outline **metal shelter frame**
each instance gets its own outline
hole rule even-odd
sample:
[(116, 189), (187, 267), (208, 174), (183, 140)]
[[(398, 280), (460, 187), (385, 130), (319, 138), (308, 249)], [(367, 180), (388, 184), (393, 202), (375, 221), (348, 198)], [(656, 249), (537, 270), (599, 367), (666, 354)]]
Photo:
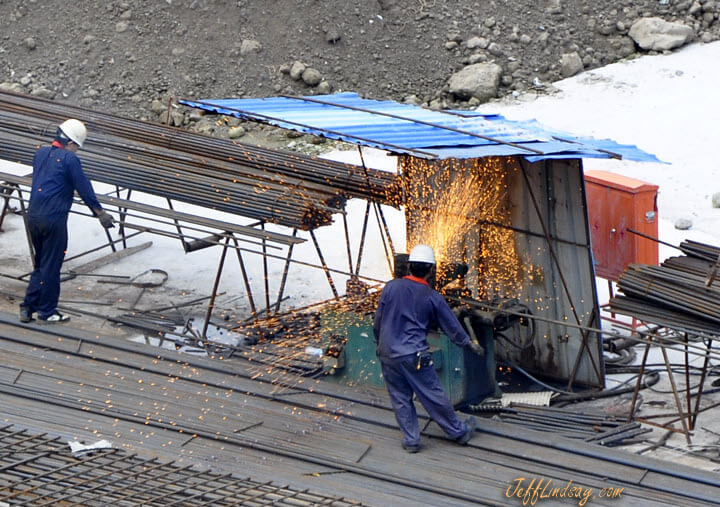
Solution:
[[(497, 136), (486, 135), (463, 128), (455, 127), (391, 112), (378, 108), (363, 107), (331, 100), (325, 96), (321, 98), (281, 95), (279, 99), (287, 99), (289, 103), (296, 102), (303, 102), (375, 115), (419, 126), (432, 128), (513, 149), (519, 160), (524, 183), (529, 192), (535, 215), (538, 220), (565, 295), (568, 300), (573, 319), (580, 329), (581, 345), (576, 355), (568, 380), (567, 389), (572, 390), (582, 358), (587, 357), (599, 385), (604, 385), (604, 374), (601, 366), (593, 356), (589, 343), (589, 334), (595, 320), (599, 319), (599, 309), (591, 315), (589, 322), (583, 322), (578, 314), (564, 269), (554, 248), (549, 226), (546, 222), (528, 176), (528, 163), (521, 157), (533, 156), (535, 161), (544, 157), (553, 158), (553, 151), (542, 151), (542, 143), (509, 141)], [(380, 142), (370, 137), (356, 135), (340, 128), (332, 129), (297, 121), (261, 110), (230, 105), (230, 101), (180, 100), (185, 105), (211, 110), (221, 114), (232, 114), (245, 119), (266, 122), (286, 128), (290, 128), (317, 135), (325, 135), (345, 140), (359, 145), (364, 144), (381, 147), (400, 154), (433, 160), (438, 158), (438, 154), (428, 150), (432, 144), (420, 147), (402, 146), (384, 141)], [(617, 152), (591, 145), (587, 145), (579, 140), (553, 135), (551, 139), (574, 146), (594, 151), (610, 158), (621, 159), (623, 155)], [(465, 117), (457, 112), (449, 112), (460, 117)]]
[[(127, 251), (127, 240), (144, 232), (178, 239), (186, 253), (213, 246), (222, 247), (204, 325), (203, 338), (212, 313), (229, 249), (235, 250), (253, 321), (257, 321), (262, 312), (270, 316), (278, 313), (285, 294), (291, 265), (322, 269), (334, 298), (341, 297), (333, 275), (379, 282), (360, 274), (371, 208), (375, 207), (375, 215), (390, 267), (393, 244), (380, 205), (388, 203), (384, 196), (394, 177), (389, 173), (343, 163), (231, 142), (161, 125), (140, 122), (34, 97), (0, 91), (0, 128), (6, 141), (0, 149), (0, 158), (28, 163), (40, 143), (47, 142), (57, 123), (68, 116), (84, 120), (93, 134), (82, 152), (83, 169), (91, 180), (111, 185), (116, 189), (108, 195), (97, 195), (104, 207), (117, 210), (119, 239), (113, 240), (108, 231), (106, 244), (66, 259), (71, 260), (107, 247), (116, 252), (119, 244)], [(342, 215), (348, 260), (347, 270), (329, 266), (314, 229), (332, 222), (332, 214)], [(31, 178), (0, 173), (2, 206), (0, 228), (11, 199), (18, 199), (21, 213), (25, 214)], [(355, 260), (351, 245), (349, 227), (344, 209), (347, 197), (368, 200)], [(176, 210), (176, 202), (220, 211), (252, 220), (249, 225), (240, 225)], [(245, 254), (261, 255), (264, 279), (263, 294), (258, 299), (253, 291)], [(268, 262), (272, 259), (284, 263), (276, 298), (270, 291)], [(304, 262), (294, 256), (297, 244), (312, 240), (318, 262)], [(137, 193), (162, 197), (168, 208), (143, 204), (135, 198)], [(269, 232), (270, 224), (289, 229), (287, 233)], [(299, 231), (307, 231), (308, 238), (299, 237)]]
[[(321, 246), (312, 230), (308, 231), (319, 259), (319, 265), (293, 258), (294, 247), (308, 240), (298, 237), (298, 228), (293, 228), (291, 235), (268, 231), (262, 221), (249, 225), (240, 225), (175, 210), (171, 199), (167, 198), (168, 209), (129, 200), (134, 191), (117, 187), (113, 195), (96, 195), (104, 208), (114, 210), (118, 215), (119, 237), (113, 240), (108, 233), (108, 242), (65, 259), (73, 260), (105, 248), (110, 248), (115, 252), (119, 242), (127, 250), (127, 240), (143, 233), (147, 233), (178, 239), (186, 253), (213, 246), (221, 246), (215, 277), (205, 314), (201, 338), (205, 338), (218, 294), (218, 288), (225, 266), (228, 250), (235, 250), (251, 312), (251, 319), (257, 322), (263, 313), (269, 316), (279, 313), (286, 289), (290, 266), (294, 264), (317, 269), (322, 269), (335, 299), (341, 297), (332, 278), (333, 274), (366, 280), (375, 283), (381, 281), (359, 275), (369, 218), (370, 200), (367, 205), (356, 261), (353, 267), (349, 230), (347, 220), (343, 220), (348, 258), (348, 271), (331, 267), (326, 263)], [(20, 212), (25, 218), (32, 180), (30, 176), (21, 176), (0, 172), (0, 197), (3, 201), (0, 217), (0, 231), (11, 200), (19, 203)], [(258, 255), (262, 257), (264, 278), (264, 309), (259, 309), (243, 254)], [(283, 272), (277, 294), (271, 298), (268, 280), (269, 276), (268, 258), (283, 261)], [(72, 208), (71, 213), (83, 216), (91, 216), (87, 213)], [(32, 259), (32, 243), (26, 226), (26, 235)], [(23, 280), (31, 273), (26, 273), (16, 278)], [(118, 197), (124, 189), (126, 198)], [(381, 223), (378, 218), (378, 226), (382, 235)], [(76, 204), (83, 204), (76, 196)], [(140, 221), (150, 221), (152, 226)], [(127, 229), (135, 231), (128, 235)]]

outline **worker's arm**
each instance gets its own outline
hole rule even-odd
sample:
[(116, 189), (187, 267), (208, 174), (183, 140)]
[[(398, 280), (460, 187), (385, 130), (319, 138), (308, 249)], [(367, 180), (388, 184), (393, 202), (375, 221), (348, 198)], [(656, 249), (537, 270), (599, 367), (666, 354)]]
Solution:
[(456, 344), (461, 347), (469, 346), (470, 338), (466, 331), (453, 313), (446, 301), (435, 291), (432, 295), (432, 302), (435, 307), (438, 323), (443, 332)]
[(107, 229), (113, 227), (114, 221), (111, 215), (104, 210), (98, 200), (93, 189), (92, 185), (82, 170), (79, 159), (74, 155), (68, 158), (68, 162), (67, 169), (75, 189), (88, 207), (99, 220), (103, 227)]
[(74, 188), (88, 207), (97, 215), (96, 210), (102, 210), (102, 207), (97, 198), (90, 182), (82, 170), (79, 159), (73, 154), (67, 157), (67, 170)]

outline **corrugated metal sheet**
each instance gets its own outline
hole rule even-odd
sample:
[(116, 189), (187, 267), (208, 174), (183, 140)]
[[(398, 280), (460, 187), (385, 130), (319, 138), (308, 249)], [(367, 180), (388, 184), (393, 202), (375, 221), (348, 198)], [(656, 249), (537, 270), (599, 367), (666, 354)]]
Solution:
[(485, 115), (470, 111), (436, 111), (398, 102), (364, 99), (355, 93), (340, 93), (329, 95), (298, 97), (283, 96), (257, 99), (233, 99), (179, 100), (184, 105), (316, 135), (424, 158), (477, 158), (495, 156), (522, 156), (530, 161), (563, 158), (619, 158), (638, 161), (661, 162), (654, 156), (630, 145), (622, 145), (610, 140), (575, 137), (567, 133), (548, 129), (534, 120), (521, 122), (509, 120), (499, 115)]

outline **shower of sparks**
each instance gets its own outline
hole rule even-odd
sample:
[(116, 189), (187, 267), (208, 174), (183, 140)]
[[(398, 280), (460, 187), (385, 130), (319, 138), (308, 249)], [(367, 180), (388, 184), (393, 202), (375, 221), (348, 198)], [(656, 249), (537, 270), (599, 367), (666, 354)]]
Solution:
[(509, 189), (509, 180), (514, 167), (506, 165), (501, 159), (487, 159), (430, 161), (411, 157), (403, 157), (401, 163), (405, 181), (406, 214), (408, 225), (408, 246), (427, 244), (433, 247), (439, 265), (455, 262), (468, 263), (471, 277), (475, 269), (477, 276), (476, 286), (470, 288), (477, 291), (476, 296), (481, 298), (499, 295), (508, 296), (518, 294), (522, 267), (515, 246), (514, 234), (511, 228)]

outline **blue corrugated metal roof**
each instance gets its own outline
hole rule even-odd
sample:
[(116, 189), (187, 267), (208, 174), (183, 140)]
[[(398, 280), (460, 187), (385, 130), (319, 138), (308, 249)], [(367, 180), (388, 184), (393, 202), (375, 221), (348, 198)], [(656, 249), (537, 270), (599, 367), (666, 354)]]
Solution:
[(576, 137), (568, 133), (550, 130), (533, 120), (521, 122), (509, 120), (499, 115), (486, 115), (470, 111), (434, 111), (410, 104), (364, 99), (355, 93), (339, 93), (330, 95), (299, 97), (285, 96), (255, 99), (234, 99), (180, 100), (181, 104), (218, 113), (261, 122), (306, 133), (425, 158), (471, 158), (519, 155), (531, 161), (552, 158), (620, 158), (638, 161), (660, 162), (655, 156), (630, 145), (621, 145), (613, 141)]

